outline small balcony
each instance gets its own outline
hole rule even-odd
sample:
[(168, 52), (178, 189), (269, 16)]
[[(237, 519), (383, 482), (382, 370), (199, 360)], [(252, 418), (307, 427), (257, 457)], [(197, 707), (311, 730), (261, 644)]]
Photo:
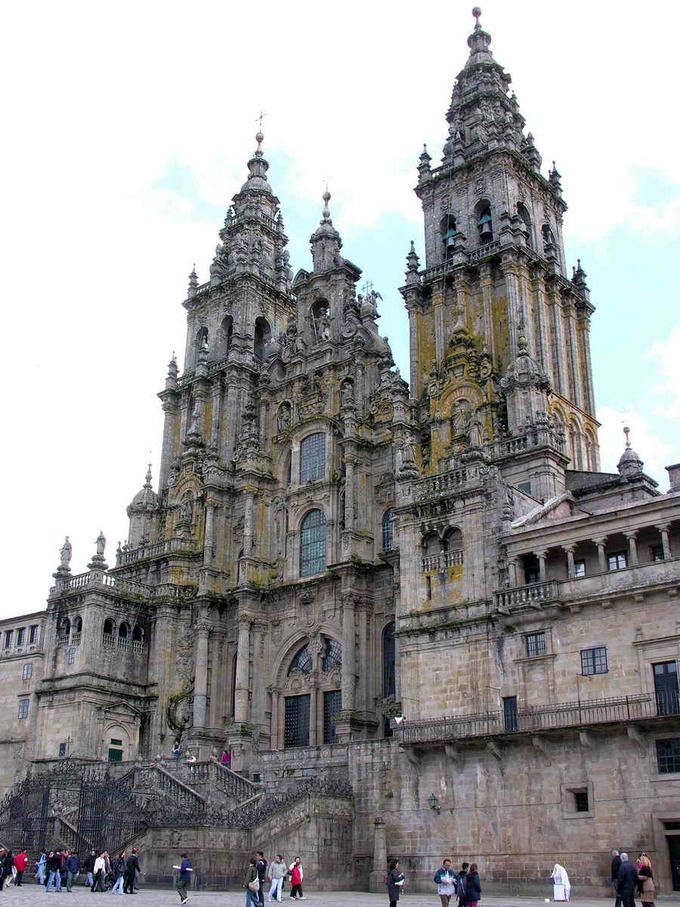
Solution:
[(400, 728), (400, 743), (406, 746), (439, 745), (480, 738), (529, 734), (573, 728), (581, 729), (596, 726), (629, 724), (668, 719), (680, 720), (680, 694), (676, 692), (636, 694), (628, 696), (559, 703), (521, 708), (512, 713), (492, 712), (463, 716), (404, 721)]
[(545, 582), (533, 583), (494, 592), (494, 607), (501, 612), (515, 608), (527, 606), (539, 608), (547, 603), (556, 601), (560, 599), (560, 583), (554, 579)]
[(463, 549), (454, 549), (456, 550), (447, 551), (432, 555), (424, 556), (421, 560), (421, 568), (422, 572), (434, 572), (443, 571), (448, 568), (463, 565)]

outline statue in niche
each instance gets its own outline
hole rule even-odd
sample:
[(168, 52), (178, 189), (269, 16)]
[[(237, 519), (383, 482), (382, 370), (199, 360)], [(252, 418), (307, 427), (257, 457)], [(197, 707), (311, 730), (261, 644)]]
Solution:
[(354, 386), (352, 381), (347, 380), (342, 383), (340, 390), (341, 394), (341, 406), (343, 407), (352, 405), (354, 401)]
[(454, 435), (461, 435), (468, 436), (470, 431), (470, 427), (472, 416), (470, 405), (466, 400), (460, 399), (455, 404), (452, 415), (452, 426)]
[(482, 448), (484, 441), (484, 428), (481, 415), (478, 412), (471, 420), (469, 432), (469, 442), (471, 447), (476, 448)]
[(277, 416), (277, 429), (279, 433), (284, 433), (290, 428), (291, 422), (291, 408), (289, 403), (285, 402), (280, 405)]
[(328, 306), (325, 302), (315, 306), (312, 315), (312, 320), (316, 342), (322, 342), (330, 340), (330, 314)]

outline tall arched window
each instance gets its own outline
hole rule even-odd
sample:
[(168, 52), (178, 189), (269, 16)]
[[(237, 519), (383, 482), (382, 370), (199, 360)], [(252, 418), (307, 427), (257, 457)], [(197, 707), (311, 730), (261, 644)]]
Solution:
[(296, 672), (307, 674), (311, 673), (313, 669), (313, 661), (306, 643), (302, 648), (300, 648), (293, 658), (290, 665), (288, 672), (289, 675)]
[(387, 552), (394, 549), (394, 515), (393, 510), (390, 509), (385, 512), (382, 519), (382, 545), (383, 551)]
[(306, 515), (301, 525), (300, 538), (300, 576), (309, 576), (324, 571), (326, 564), (326, 521), (324, 513), (320, 510), (313, 510)]
[(490, 243), (493, 239), (493, 227), (491, 209), (488, 201), (482, 201), (477, 205), (478, 227), (479, 236), (481, 244)]
[(262, 317), (258, 317), (255, 322), (254, 349), (255, 356), (260, 359), (264, 359), (264, 353), (266, 345), (269, 340), (271, 332), (270, 327), (266, 319)]
[(442, 219), (440, 227), (444, 249), (444, 257), (447, 258), (452, 254), (455, 241), (455, 237), (457, 230), (456, 220), (453, 214), (447, 214)]
[(226, 315), (222, 321), (220, 329), (220, 335), (219, 339), (220, 347), (219, 353), (222, 358), (226, 358), (229, 354), (233, 332), (233, 317), (230, 315)]
[(326, 443), (326, 438), (324, 433), (320, 432), (308, 436), (301, 441), (300, 450), (300, 482), (317, 481), (321, 480), (325, 477)]
[(324, 653), (322, 657), (322, 671), (328, 673), (336, 668), (340, 668), (342, 663), (342, 647), (340, 643), (330, 638), (326, 638)]
[(208, 344), (208, 336), (209, 336), (207, 327), (201, 327), (198, 331), (196, 337), (196, 353), (205, 348), (207, 348)]
[(533, 248), (533, 236), (531, 220), (529, 213), (526, 207), (522, 202), (517, 205), (517, 212), (523, 226), (523, 230), (525, 237), (526, 243), (529, 248)]
[(119, 627), (118, 635), (120, 639), (127, 639), (130, 634), (130, 627), (126, 622), (122, 622)]
[(395, 623), (392, 621), (384, 627), (382, 638), (383, 645), (382, 649), (383, 659), (383, 698), (395, 696), (396, 687), (395, 682)]
[(103, 632), (104, 636), (113, 636), (115, 632), (115, 625), (113, 619), (108, 618), (104, 621)]

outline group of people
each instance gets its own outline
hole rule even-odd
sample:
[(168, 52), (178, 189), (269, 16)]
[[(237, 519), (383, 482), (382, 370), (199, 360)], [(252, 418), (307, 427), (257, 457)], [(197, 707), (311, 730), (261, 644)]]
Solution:
[(276, 854), (272, 862), (267, 861), (263, 852), (258, 850), (256, 857), (251, 858), (244, 882), (246, 894), (245, 907), (264, 907), (265, 899), (265, 886), (269, 884), (269, 891), (266, 900), (269, 904), (274, 900), (280, 903), (283, 897), (283, 889), (286, 879), (290, 880), (291, 889), (289, 899), (304, 899), (302, 885), (304, 874), (301, 859), (297, 855), (289, 866), (281, 854)]
[(9, 884), (13, 884), (18, 887), (22, 885), (23, 876), (28, 864), (29, 859), (25, 849), (14, 855), (12, 851), (4, 848), (0, 847), (0, 890), (2, 890), (5, 883)]
[[(92, 893), (110, 891), (111, 894), (134, 894), (140, 869), (137, 849), (133, 848), (128, 855), (124, 850), (117, 857), (112, 859), (107, 851), (99, 852), (93, 849), (82, 861), (77, 853), (68, 849), (43, 852), (36, 863), (35, 877), (40, 885), (44, 885), (46, 893), (65, 890), (70, 893), (80, 874), (85, 873), (85, 886), (90, 887)], [(28, 855), (22, 851), (25, 857), (24, 871), (28, 862)], [(15, 884), (21, 884), (20, 878)]]
[(652, 907), (656, 896), (656, 888), (651, 860), (646, 852), (641, 853), (636, 862), (632, 862), (627, 853), (612, 849), (611, 879), (615, 894), (615, 907), (635, 907), (635, 896), (639, 897), (643, 907)]
[[(481, 884), (477, 864), (473, 863), (463, 862), (459, 870), (454, 869), (450, 858), (444, 858), (441, 866), (435, 873), (433, 878), (441, 903), (441, 907), (450, 907), (451, 898), (456, 898), (458, 907), (476, 907), (481, 897)], [(404, 874), (401, 870), (399, 860), (394, 859), (390, 861), (385, 883), (387, 887), (390, 907), (396, 907), (406, 879)]]

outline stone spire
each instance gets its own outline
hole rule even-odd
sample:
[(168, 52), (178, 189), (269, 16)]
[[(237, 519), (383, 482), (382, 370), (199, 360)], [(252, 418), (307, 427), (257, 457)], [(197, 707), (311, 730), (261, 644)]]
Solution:
[(630, 428), (625, 426), (623, 430), (626, 439), (624, 451), (617, 465), (618, 470), (621, 476), (627, 479), (638, 477), (643, 474), (643, 462), (637, 453), (632, 448), (630, 440)]
[(187, 295), (189, 299), (190, 298), (196, 295), (196, 291), (198, 286), (198, 276), (196, 270), (196, 266), (194, 262), (192, 270), (188, 278), (188, 291)]
[(221, 241), (217, 248), (210, 269), (211, 283), (216, 284), (223, 280), (245, 273), (257, 275), (273, 282), (280, 290), (287, 291), (292, 276), (288, 262), (288, 253), (284, 249), (288, 241), (284, 233), (279, 203), (267, 179), (269, 164), (262, 149), (264, 135), (260, 129), (255, 136), (257, 147), (247, 164), (248, 176), (240, 191), (232, 198), (233, 206), (229, 207), (219, 236)]
[(497, 148), (512, 149), (522, 154), (533, 169), (540, 169), (541, 158), (530, 135), (524, 136), (525, 119), (521, 116), (515, 94), (508, 94), (511, 77), (495, 60), (490, 47), (491, 35), (481, 27), (481, 9), (477, 6), (472, 10), (476, 25), (468, 38), (470, 54), (454, 85), (446, 118), (449, 125), (449, 135), (443, 151), (443, 166), (457, 166), (479, 153)]
[(329, 204), (331, 195), (327, 188), (322, 197), (324, 204), (321, 220), (319, 226), (310, 239), (313, 264), (313, 271), (318, 272), (328, 270), (342, 263), (343, 259), (340, 255), (340, 250), (342, 246), (342, 242), (339, 232), (334, 228), (330, 213)]

